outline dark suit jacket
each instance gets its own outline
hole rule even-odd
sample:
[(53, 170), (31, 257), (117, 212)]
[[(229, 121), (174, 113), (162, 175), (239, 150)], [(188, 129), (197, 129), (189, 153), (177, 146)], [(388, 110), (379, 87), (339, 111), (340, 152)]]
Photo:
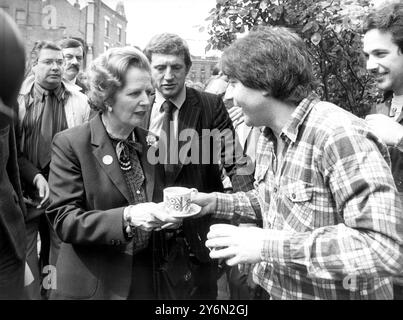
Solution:
[[(53, 142), (49, 181), (51, 193), (49, 205), (46, 212), (62, 242), (56, 266), (57, 272), (57, 289), (51, 297), (57, 299), (123, 299), (128, 296), (131, 279), (133, 256), (124, 252), (128, 244), (124, 234), (122, 216), (124, 208), (130, 201), (129, 191), (117, 159), (115, 151), (105, 130), (99, 114), (87, 123), (60, 133), (56, 135)], [(152, 199), (154, 187), (154, 169), (144, 159), (147, 153), (146, 131), (136, 128), (136, 135), (143, 147), (143, 151), (140, 158), (146, 181), (146, 194), (148, 199)], [(113, 157), (112, 164), (105, 160), (105, 156)]]
[[(229, 132), (231, 136), (235, 137), (234, 127), (222, 100), (216, 95), (198, 91), (192, 88), (186, 88), (186, 99), (179, 112), (178, 121), (178, 131), (179, 135), (185, 129), (194, 129), (196, 134), (184, 141), (178, 141), (178, 150), (183, 151), (186, 146), (197, 145), (199, 152), (198, 163), (193, 162), (186, 164), (180, 163), (176, 167), (176, 177), (173, 185), (196, 188), (201, 192), (223, 192), (220, 167), (214, 157), (213, 144), (210, 139), (205, 139), (206, 135), (203, 129), (216, 129)], [(228, 141), (224, 149), (224, 144), (218, 145), (220, 150), (217, 158), (223, 161), (225, 170), (231, 179), (235, 191), (247, 191), (253, 189), (253, 175), (240, 175), (239, 173), (246, 164), (246, 159), (242, 157), (242, 152), (236, 157), (235, 152), (229, 152), (229, 148), (237, 146), (238, 151), (242, 149), (238, 141)], [(205, 245), (206, 238), (211, 222), (210, 215), (195, 219), (185, 219), (183, 223), (183, 230), (193, 252), (200, 262), (210, 262), (209, 252)], [(153, 199), (156, 203), (163, 201), (162, 189), (155, 190)], [(149, 127), (151, 110), (145, 122), (146, 129)], [(210, 151), (210, 155), (206, 157), (203, 151)], [(158, 179), (164, 181), (163, 177)]]
[(0, 298), (14, 299), (21, 298), (24, 281), (24, 272), (26, 249), (26, 241), (24, 217), (25, 213), (25, 208), (22, 196), (17, 158), (16, 142), (13, 123), (12, 119), (0, 112)]

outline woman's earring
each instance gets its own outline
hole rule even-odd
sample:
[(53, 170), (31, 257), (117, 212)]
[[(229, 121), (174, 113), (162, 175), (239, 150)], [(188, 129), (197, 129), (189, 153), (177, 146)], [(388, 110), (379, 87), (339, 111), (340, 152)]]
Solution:
[(109, 103), (105, 103), (105, 105), (107, 109), (108, 112), (111, 113), (113, 109), (112, 108), (110, 104)]

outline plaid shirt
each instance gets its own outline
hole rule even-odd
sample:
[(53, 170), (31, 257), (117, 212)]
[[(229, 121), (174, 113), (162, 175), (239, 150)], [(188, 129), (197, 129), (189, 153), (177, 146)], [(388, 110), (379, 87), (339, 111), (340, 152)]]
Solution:
[(302, 101), (282, 131), (281, 138), (285, 144), (281, 163), (277, 164), (275, 149), (276, 140), (271, 130), (267, 127), (258, 141), (255, 189), (245, 193), (240, 192), (230, 195), (217, 193), (217, 211), (215, 216), (221, 218), (243, 217), (263, 219), (263, 228), (268, 230), (261, 252), (262, 261), (254, 267), (254, 280), (269, 292), (273, 299), (389, 299), (393, 297), (391, 276), (403, 272), (403, 218), (399, 199), (389, 166), (389, 156), (386, 148), (369, 130), (364, 121), (329, 103), (321, 102), (313, 95)]

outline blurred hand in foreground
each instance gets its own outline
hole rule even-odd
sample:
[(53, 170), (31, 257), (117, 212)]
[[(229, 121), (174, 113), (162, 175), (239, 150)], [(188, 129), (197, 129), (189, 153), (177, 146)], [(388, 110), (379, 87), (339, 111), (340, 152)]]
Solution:
[(243, 263), (249, 264), (253, 264), (261, 261), (261, 253), (263, 246), (265, 230), (257, 227), (249, 227), (247, 228), (234, 226), (227, 224), (215, 224), (210, 227), (210, 230), (207, 236), (206, 246), (211, 250), (210, 257), (214, 259), (218, 259), (222, 258), (227, 260), (226, 263), (230, 266)]

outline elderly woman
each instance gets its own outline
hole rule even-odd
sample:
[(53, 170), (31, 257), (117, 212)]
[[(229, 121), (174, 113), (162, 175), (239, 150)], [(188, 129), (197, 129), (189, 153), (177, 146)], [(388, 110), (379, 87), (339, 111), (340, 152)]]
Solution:
[(56, 268), (56, 285), (52, 287), (51, 299), (153, 299), (152, 256), (149, 243), (151, 230), (176, 221), (160, 210), (157, 204), (150, 202), (154, 188), (154, 169), (147, 161), (147, 132), (139, 127), (150, 106), (150, 96), (153, 90), (149, 64), (146, 58), (138, 49), (127, 47), (110, 49), (94, 61), (89, 72), (90, 89), (89, 96), (92, 106), (100, 111), (89, 123), (60, 133), (54, 139), (49, 181), (51, 193), (47, 213), (62, 241)]

